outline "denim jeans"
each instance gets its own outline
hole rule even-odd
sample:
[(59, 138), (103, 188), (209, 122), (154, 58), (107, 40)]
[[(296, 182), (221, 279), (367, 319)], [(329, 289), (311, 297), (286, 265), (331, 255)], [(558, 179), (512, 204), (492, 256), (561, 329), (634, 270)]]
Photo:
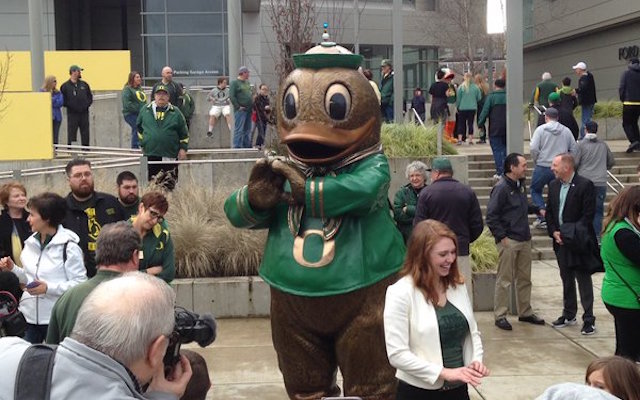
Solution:
[(233, 148), (251, 148), (251, 129), (252, 125), (251, 116), (251, 110), (236, 110), (234, 113), (235, 124), (234, 127), (233, 144)]
[(605, 200), (607, 191), (607, 186), (595, 186), (596, 194), (596, 206), (593, 223), (594, 228), (596, 235), (598, 239), (598, 243), (600, 243), (601, 232), (603, 219), (604, 205)]
[(384, 122), (389, 123), (393, 123), (394, 121), (394, 107), (392, 103), (391, 105), (389, 105), (381, 106), (381, 111), (383, 119)]
[(550, 168), (551, 167), (540, 166), (536, 165), (533, 172), (531, 183), (531, 197), (534, 204), (535, 205), (542, 209), (546, 209), (545, 202), (542, 193), (545, 185), (552, 181), (555, 177)]
[(257, 122), (256, 120), (256, 127), (258, 132), (255, 145), (258, 146), (263, 146), (265, 141), (266, 131), (267, 124), (266, 121), (262, 121), (258, 120)]
[(504, 163), (506, 156), (506, 137), (500, 136), (490, 136), (489, 141), (493, 154), (495, 164), (496, 168), (496, 174), (502, 176), (504, 172)]
[(594, 108), (594, 104), (589, 104), (591, 105), (582, 105), (581, 108), (582, 112), (581, 119), (581, 124), (579, 136), (579, 140), (583, 139), (585, 135), (585, 124), (592, 119)]
[(131, 128), (132, 129), (131, 134), (131, 149), (135, 149), (139, 148), (139, 141), (137, 131), (137, 120), (138, 114), (128, 114), (124, 116), (124, 118), (126, 122)]

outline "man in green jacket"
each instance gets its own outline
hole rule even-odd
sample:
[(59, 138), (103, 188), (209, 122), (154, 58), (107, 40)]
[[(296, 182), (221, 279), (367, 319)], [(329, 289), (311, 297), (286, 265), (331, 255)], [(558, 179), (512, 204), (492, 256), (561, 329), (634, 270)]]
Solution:
[(249, 80), (249, 70), (245, 65), (239, 68), (237, 80), (231, 82), (229, 93), (234, 110), (234, 116), (235, 122), (233, 140), (233, 148), (251, 148), (251, 130), (252, 124), (251, 117), (253, 105), (253, 99), (251, 87)]
[(381, 63), (381, 68), (382, 78), (380, 83), (381, 107), (381, 112), (385, 123), (392, 123), (394, 120), (394, 76), (393, 67), (391, 61), (385, 58)]
[(188, 130), (185, 119), (180, 110), (169, 103), (169, 93), (166, 87), (159, 85), (154, 95), (154, 101), (141, 109), (137, 121), (138, 135), (143, 153), (150, 162), (162, 161), (166, 163), (148, 164), (148, 181), (156, 180), (157, 185), (163, 186), (168, 190), (173, 190), (178, 179), (178, 164), (169, 161), (186, 159), (189, 140)]
[(542, 81), (537, 84), (533, 91), (530, 103), (531, 106), (538, 104), (545, 107), (549, 107), (548, 96), (558, 90), (558, 85), (550, 80), (553, 78), (549, 72), (544, 72), (542, 75)]
[(53, 307), (47, 332), (46, 342), (50, 344), (58, 344), (70, 334), (75, 324), (78, 312), (85, 299), (100, 283), (114, 278), (124, 273), (138, 270), (139, 256), (139, 249), (141, 245), (140, 237), (130, 224), (124, 221), (120, 221), (103, 227), (97, 240), (96, 259), (98, 271), (94, 277), (70, 289), (59, 298)]
[(494, 176), (494, 181), (496, 181), (504, 174), (504, 161), (506, 157), (506, 135), (507, 131), (506, 118), (506, 100), (505, 81), (502, 79), (497, 79), (494, 83), (495, 90), (488, 95), (478, 118), (478, 127), (484, 126), (488, 117), (489, 120), (489, 139), (494, 158), (496, 169)]
[(168, 225), (164, 218), (169, 206), (165, 195), (159, 191), (152, 191), (147, 193), (141, 198), (139, 206), (138, 215), (131, 218), (130, 221), (136, 231), (142, 239), (142, 250), (140, 257), (139, 269), (164, 280), (168, 283), (174, 279), (175, 275), (175, 259), (174, 246), (169, 233)]

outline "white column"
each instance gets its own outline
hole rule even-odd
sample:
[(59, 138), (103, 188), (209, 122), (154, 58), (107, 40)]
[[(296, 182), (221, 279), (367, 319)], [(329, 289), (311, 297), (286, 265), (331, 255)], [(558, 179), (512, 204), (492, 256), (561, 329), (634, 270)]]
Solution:
[(403, 77), (403, 37), (402, 12), (403, 0), (393, 0), (392, 21), (393, 61), (392, 61), (394, 68), (394, 119), (396, 123), (402, 123), (404, 119), (402, 113), (403, 91), (404, 82)]
[(38, 91), (44, 79), (44, 61), (42, 27), (42, 0), (28, 0), (29, 18), (30, 45), (31, 55), (31, 69), (32, 91)]
[(507, 27), (506, 39), (507, 45), (506, 57), (507, 73), (507, 83), (506, 87), (507, 97), (507, 153), (516, 152), (523, 153), (524, 149), (524, 141), (523, 137), (524, 127), (524, 121), (522, 109), (523, 103), (523, 6), (522, 1), (506, 1)]

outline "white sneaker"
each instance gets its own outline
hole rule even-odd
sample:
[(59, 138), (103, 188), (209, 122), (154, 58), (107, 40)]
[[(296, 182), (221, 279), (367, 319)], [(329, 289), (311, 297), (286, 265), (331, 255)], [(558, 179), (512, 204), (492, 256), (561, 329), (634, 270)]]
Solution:
[(547, 229), (547, 225), (546, 221), (537, 219), (532, 224), (534, 228), (541, 229)]

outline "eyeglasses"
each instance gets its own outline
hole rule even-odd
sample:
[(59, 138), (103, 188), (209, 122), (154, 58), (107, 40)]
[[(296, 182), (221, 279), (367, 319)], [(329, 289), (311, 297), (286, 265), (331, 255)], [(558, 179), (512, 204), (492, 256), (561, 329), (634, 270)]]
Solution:
[(71, 178), (79, 180), (80, 179), (84, 178), (88, 178), (92, 177), (92, 173), (91, 171), (87, 171), (83, 173), (80, 172), (72, 175), (71, 174)]
[(164, 215), (150, 208), (148, 210), (152, 218), (156, 219), (158, 223), (160, 223), (164, 221)]

